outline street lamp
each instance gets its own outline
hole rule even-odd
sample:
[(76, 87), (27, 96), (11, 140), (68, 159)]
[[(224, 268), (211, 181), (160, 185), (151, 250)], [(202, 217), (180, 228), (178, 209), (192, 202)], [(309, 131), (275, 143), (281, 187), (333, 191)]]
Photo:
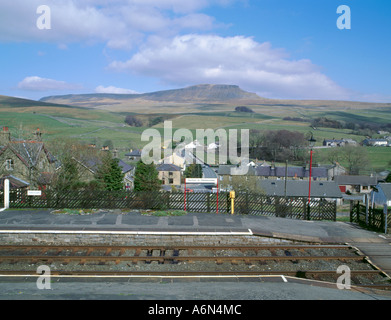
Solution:
[(308, 200), (308, 204), (310, 204), (311, 188), (311, 182), (312, 168), (312, 164), (313, 148), (316, 142), (316, 141), (313, 136), (313, 134), (311, 131), (311, 138), (307, 141), (309, 141), (309, 145), (311, 149), (310, 150), (310, 158), (309, 175), (309, 189)]

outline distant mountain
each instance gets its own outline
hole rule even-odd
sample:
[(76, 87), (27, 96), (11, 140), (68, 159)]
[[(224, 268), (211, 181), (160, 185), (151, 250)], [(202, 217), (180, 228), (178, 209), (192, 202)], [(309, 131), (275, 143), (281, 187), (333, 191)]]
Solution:
[(171, 90), (161, 91), (144, 94), (142, 95), (144, 99), (159, 101), (193, 102), (202, 101), (202, 102), (219, 101), (223, 102), (233, 100), (240, 100), (244, 99), (249, 100), (256, 100), (263, 99), (254, 93), (250, 93), (243, 90), (238, 86), (234, 85), (215, 85), (203, 84), (187, 87), (187, 88)]
[(202, 84), (179, 89), (167, 90), (141, 94), (89, 94), (73, 95), (51, 96), (42, 98), (40, 101), (54, 103), (62, 103), (85, 106), (88, 104), (99, 104), (104, 103), (106, 106), (109, 99), (115, 104), (127, 100), (142, 100), (160, 102), (174, 102), (178, 103), (182, 102), (225, 102), (235, 100), (262, 100), (262, 98), (255, 94), (247, 92), (234, 85), (216, 85)]
[(63, 104), (59, 104), (48, 102), (32, 100), (21, 98), (0, 95), (0, 109), (5, 108), (21, 108), (21, 109), (29, 107), (49, 107), (74, 108), (78, 108), (80, 107)]

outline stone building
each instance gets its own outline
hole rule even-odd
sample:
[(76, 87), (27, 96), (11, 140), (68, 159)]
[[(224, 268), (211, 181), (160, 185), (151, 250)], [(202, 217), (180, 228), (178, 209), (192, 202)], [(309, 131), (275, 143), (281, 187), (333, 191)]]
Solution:
[(41, 132), (38, 130), (34, 133), (36, 140), (13, 140), (7, 127), (3, 127), (3, 129), (0, 133), (0, 176), (4, 176), (11, 175), (27, 182), (32, 186), (38, 186), (42, 175), (49, 175), (55, 173), (55, 159), (47, 149), (41, 139)]

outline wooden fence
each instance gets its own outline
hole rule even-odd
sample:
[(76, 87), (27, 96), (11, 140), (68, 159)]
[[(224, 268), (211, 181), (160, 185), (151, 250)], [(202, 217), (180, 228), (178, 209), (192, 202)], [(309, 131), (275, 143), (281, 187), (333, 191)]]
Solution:
[(383, 208), (373, 208), (370, 206), (368, 206), (368, 212), (366, 206), (362, 204), (358, 201), (351, 201), (350, 214), (350, 221), (356, 223), (360, 224), (362, 226), (375, 231), (386, 232), (386, 224), (387, 226), (387, 233), (391, 225), (391, 211), (388, 207), (387, 220)]
[[(61, 208), (82, 209), (102, 208), (107, 209), (149, 209), (164, 210), (169, 209), (184, 210), (185, 204), (185, 195), (181, 192), (167, 192), (101, 191), (91, 190), (58, 192), (54, 191), (43, 191), (41, 196), (28, 196), (26, 190), (11, 190), (10, 195), (10, 208), (44, 208), (57, 209)], [(336, 201), (312, 200), (308, 205), (308, 199), (299, 197), (282, 197), (245, 193), (236, 193), (235, 204), (235, 213), (239, 214), (262, 215), (308, 220), (336, 220)], [(188, 192), (186, 196), (186, 211), (190, 212), (211, 213), (231, 213), (231, 200), (228, 192), (219, 192), (217, 203), (217, 193), (206, 193)]]

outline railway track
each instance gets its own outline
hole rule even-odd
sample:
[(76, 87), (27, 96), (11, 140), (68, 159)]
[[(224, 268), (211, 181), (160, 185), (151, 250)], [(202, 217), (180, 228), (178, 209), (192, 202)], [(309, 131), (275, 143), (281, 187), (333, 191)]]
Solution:
[(339, 265), (346, 265), (351, 269), (352, 285), (383, 289), (391, 289), (391, 284), (387, 275), (370, 264), (366, 257), (359, 254), (355, 248), (344, 245), (268, 245), (246, 246), (191, 246), (181, 245), (169, 246), (161, 245), (129, 246), (95, 246), (47, 245), (0, 245), (0, 276), (39, 276), (36, 272), (37, 266), (46, 265), (50, 266), (52, 276), (100, 276), (104, 277), (133, 276), (191, 277), (202, 276), (266, 276), (281, 275), (314, 280), (335, 282), (340, 275), (335, 271)]

